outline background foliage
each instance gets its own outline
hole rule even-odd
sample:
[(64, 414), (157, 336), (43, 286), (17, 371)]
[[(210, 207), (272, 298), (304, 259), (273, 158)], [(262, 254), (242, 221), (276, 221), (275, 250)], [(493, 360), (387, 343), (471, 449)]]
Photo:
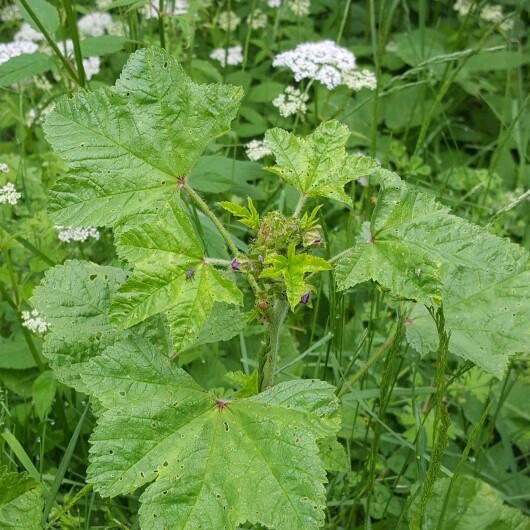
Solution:
[[(122, 431), (123, 410), (100, 382), (110, 376), (90, 357), (101, 351), (123, 370), (169, 345), (163, 341), (165, 321), (144, 307), (131, 309), (131, 299), (142, 290), (141, 276), (154, 264), (144, 264), (140, 242), (162, 234), (163, 226), (148, 234), (149, 210), (174, 192), (169, 176), (190, 171), (189, 181), (230, 228), (240, 251), (248, 250), (250, 227), (235, 221), (229, 202), (250, 208), (249, 197), (260, 212), (293, 211), (301, 184), (310, 196), (315, 183), (286, 169), (289, 156), (282, 148), (305, 136), (305, 171), (311, 173), (322, 138), (336, 139), (332, 182), (317, 182), (330, 199), (316, 214), (324, 241), (315, 254), (325, 260), (358, 242), (357, 250), (340, 257), (335, 274), (323, 271), (310, 294), (311, 308), (295, 302), (301, 293), (293, 282), (291, 312), (280, 334), (280, 356), (275, 388), (287, 390), (293, 381), (318, 379), (331, 400), (330, 384), (337, 388), (342, 424), (337, 436), (349, 459), (346, 467), (339, 450), (325, 437), (334, 434), (333, 422), (320, 418), (319, 435), (303, 441), (309, 455), (317, 437), (328, 468), (324, 522), (315, 517), (313, 524), (329, 529), (372, 528), (529, 528), (529, 499), (528, 334), (530, 315), (526, 250), (530, 247), (528, 190), (529, 186), (528, 6), (516, 0), (492, 6), (484, 2), (312, 1), (303, 17), (304, 2), (284, 1), (279, 10), (265, 1), (189, 1), (187, 13), (177, 14), (180, 3), (167, 1), (161, 14), (141, 1), (59, 2), (2, 3), (1, 47), (14, 42), (25, 21), (46, 36), (30, 52), (4, 61), (12, 48), (0, 48), (0, 164), (0, 188), (11, 182), (21, 195), (16, 204), (0, 203), (0, 323), (0, 409), (2, 460), (0, 470), (0, 526), (8, 528), (139, 528), (139, 495), (148, 500), (161, 497), (164, 484), (121, 491), (106, 484), (101, 493), (122, 493), (108, 500), (93, 491), (91, 482), (105, 456), (96, 431), (92, 467), (88, 470), (89, 438), (98, 418)], [(172, 343), (180, 352), (171, 365), (173, 380), (201, 386), (221, 396), (248, 383), (264, 338), (258, 322), (244, 329), (237, 289), (230, 289), (214, 268), (196, 269), (196, 281), (207, 279), (221, 316), (208, 319), (214, 299), (189, 321), (170, 321)], [(194, 83), (221, 83), (206, 109), (219, 109), (227, 118), (196, 131), (194, 120), (205, 94), (193, 93), (187, 110), (166, 134), (157, 101), (175, 86), (194, 92), (182, 74), (159, 75), (139, 87), (123, 78), (111, 90), (132, 52), (154, 45), (167, 49)], [(355, 53), (358, 67), (376, 74), (377, 89), (328, 88), (317, 81), (294, 82), (292, 71), (272, 66), (276, 55), (301, 43), (330, 39)], [(189, 201), (166, 212), (183, 228), (178, 244), (190, 258), (176, 267), (185, 273), (201, 256), (189, 234), (214, 258), (231, 259), (213, 223)], [(136, 174), (122, 173), (121, 207), (109, 209), (104, 186), (91, 172), (120, 169), (93, 131), (119, 130), (129, 166), (138, 168)], [(397, 275), (374, 246), (364, 244), (374, 233), (391, 250), (408, 237), (423, 244), (398, 249), (423, 264), (419, 275)], [(432, 289), (444, 296), (446, 327), (451, 330), (447, 359), (440, 355), (440, 318), (394, 295), (437, 303)], [(291, 84), (307, 95), (305, 108), (285, 117), (272, 102)], [(373, 176), (349, 183), (372, 163), (359, 155), (368, 155), (403, 179), (389, 187)], [(36, 315), (21, 313), (55, 303), (58, 309), (46, 318), (51, 325), (44, 344)], [(212, 50), (241, 45), (241, 63), (231, 65), (210, 57)], [(266, 135), (274, 151), (258, 162), (248, 143)], [(224, 444), (236, 446), (246, 424), (241, 410)], [(77, 124), (85, 139), (81, 146), (71, 129), (80, 113), (92, 122), (92, 132)], [(87, 24), (82, 17), (95, 11), (111, 14), (112, 24)], [(242, 477), (232, 476), (222, 495), (250, 489)], [(226, 432), (216, 416), (202, 415), (193, 411), (210, 431)], [(71, 223), (99, 229), (73, 238), (63, 232)], [(152, 144), (148, 160), (130, 155), (147, 137)], [(187, 159), (171, 158), (170, 142), (186, 144)], [(130, 96), (145, 97), (143, 111), (131, 116)], [(134, 274), (122, 286), (124, 258), (135, 262)], [(82, 197), (72, 183), (86, 180), (96, 189)], [(302, 528), (291, 518), (267, 522), (286, 528)], [(139, 398), (137, 414), (127, 423), (132, 433), (145, 405)], [(190, 451), (176, 443), (171, 466)], [(190, 289), (187, 302), (196, 309), (201, 292)], [(410, 221), (405, 212), (426, 212), (421, 224)], [(97, 394), (106, 411), (89, 405), (88, 394)], [(191, 460), (186, 471), (195, 477), (202, 462)], [(80, 85), (89, 90), (75, 100), (59, 98), (73, 95)], [(230, 323), (226, 341), (212, 341)], [(128, 321), (118, 333), (113, 324), (125, 315)], [(118, 293), (111, 308), (104, 290)], [(43, 128), (43, 119), (56, 103), (55, 110)], [(210, 407), (211, 394), (197, 398)], [(324, 504), (323, 491), (311, 493)], [(471, 232), (463, 218), (478, 225)], [(497, 247), (493, 235), (507, 240)], [(141, 178), (152, 188), (146, 195)]]

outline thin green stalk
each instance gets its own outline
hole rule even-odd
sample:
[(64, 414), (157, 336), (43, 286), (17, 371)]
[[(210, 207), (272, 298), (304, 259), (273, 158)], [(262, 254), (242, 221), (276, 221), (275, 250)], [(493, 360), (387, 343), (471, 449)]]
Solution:
[(165, 31), (163, 15), (164, 5), (164, 0), (159, 0), (158, 9), (159, 9), (158, 14), (158, 25), (159, 31), (160, 47), (165, 49)]
[(441, 459), (445, 451), (448, 441), (447, 435), (450, 424), (450, 418), (443, 401), (445, 389), (445, 371), (447, 363), (447, 358), (449, 342), (449, 335), (445, 329), (445, 320), (443, 311), (443, 307), (440, 307), (435, 317), (439, 339), (439, 343), (437, 355), (436, 378), (436, 384), (437, 390), (433, 398), (435, 403), (435, 416), (433, 426), (433, 440), (434, 440), (431, 457), (424, 484), (421, 490), (421, 495), (418, 508), (412, 517), (410, 523), (411, 530), (421, 530), (423, 517), (429, 499), (433, 492), (435, 483), (437, 479), (441, 466)]
[(366, 372), (387, 350), (393, 342), (395, 338), (395, 335), (390, 335), (387, 339), (374, 353), (366, 362), (361, 369), (357, 372), (349, 379), (347, 383), (343, 383), (343, 384), (337, 395), (339, 399), (343, 397), (348, 391)]
[(347, 18), (351, 3), (351, 0), (347, 0), (345, 4), (345, 5), (341, 22), (339, 29), (339, 31), (336, 38), (336, 42), (339, 43), (342, 38)]
[[(230, 234), (223, 225), (217, 216), (213, 212), (202, 198), (191, 188), (187, 182), (183, 181), (181, 185), (198, 206), (213, 223), (225, 241), (230, 251), (234, 257), (239, 253), (238, 250), (233, 241)], [(246, 278), (256, 295), (261, 291), (255, 279), (251, 274), (247, 274)]]
[(74, 81), (77, 85), (82, 86), (78, 75), (59, 48), (52, 37), (45, 28), (29, 5), (27, 0), (20, 0), (20, 2), (24, 8), (28, 13), (37, 26), (56, 55), (63, 64), (65, 68)]
[(41, 373), (45, 371), (45, 367), (35, 346), (29, 330), (23, 326), (23, 323), (19, 311), (20, 301), (16, 282), (8, 249), (2, 248), (5, 259), (12, 286), (13, 293), (15, 297), (15, 300), (13, 300), (2, 283), (0, 281), (0, 292), (5, 299), (15, 312), (21, 327), (21, 330), (29, 350), (38, 369)]
[(293, 214), (294, 219), (295, 218), (299, 218), (301, 214), (302, 210), (307, 199), (307, 197), (305, 194), (301, 193)]
[(93, 484), (87, 484), (64, 506), (62, 510), (55, 515), (46, 526), (44, 530), (50, 530), (58, 520), (72, 508), (79, 500), (92, 491), (93, 488)]
[(268, 342), (264, 350), (260, 360), (259, 373), (260, 391), (266, 390), (273, 385), (274, 375), (276, 371), (277, 358), (279, 349), (279, 342), (281, 327), (289, 309), (289, 303), (285, 299), (277, 297), (272, 306), (271, 316), (267, 331), (268, 335)]
[(82, 56), (79, 33), (77, 25), (77, 20), (75, 16), (72, 4), (72, 0), (63, 0), (65, 10), (71, 38), (73, 43), (74, 50), (74, 54), (79, 82), (79, 86), (86, 89), (86, 77), (82, 60)]

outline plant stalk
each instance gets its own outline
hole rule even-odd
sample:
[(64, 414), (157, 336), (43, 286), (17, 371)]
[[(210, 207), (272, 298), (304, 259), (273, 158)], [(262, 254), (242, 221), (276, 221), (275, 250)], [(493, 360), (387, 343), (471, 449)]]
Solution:
[(286, 299), (277, 297), (274, 302), (272, 308), (270, 321), (268, 327), (268, 342), (264, 350), (260, 361), (259, 372), (260, 392), (272, 387), (276, 368), (281, 328), (290, 305)]

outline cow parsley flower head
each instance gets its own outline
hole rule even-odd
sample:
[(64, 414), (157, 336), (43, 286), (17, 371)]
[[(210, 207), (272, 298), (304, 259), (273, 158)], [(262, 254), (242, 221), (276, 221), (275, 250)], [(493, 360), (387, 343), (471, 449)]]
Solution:
[[(189, 4), (187, 0), (169, 0), (164, 3), (164, 13), (161, 14), (167, 16), (172, 17), (188, 13), (189, 8)], [(152, 0), (144, 7), (144, 17), (148, 19), (159, 18), (159, 0)]]
[(224, 31), (228, 32), (235, 31), (239, 24), (240, 24), (241, 20), (234, 11), (225, 11), (216, 16), (215, 22), (218, 27)]
[(25, 54), (29, 54), (33, 53), (38, 49), (38, 45), (31, 41), (20, 40), (7, 43), (0, 43), (0, 65), (6, 62), (11, 58)]
[(246, 144), (245, 148), (247, 156), (250, 160), (255, 161), (259, 160), (272, 153), (270, 149), (266, 144), (264, 140), (253, 140)]
[[(100, 72), (100, 58), (96, 56), (90, 56), (92, 57), (83, 58), (82, 62), (85, 71), (86, 77), (89, 80), (95, 75)], [(74, 53), (74, 47), (72, 39), (66, 39), (62, 45), (64, 52), (67, 57), (72, 58)]]
[(272, 102), (273, 105), (278, 108), (281, 116), (286, 117), (295, 114), (299, 112), (305, 114), (307, 110), (307, 103), (309, 96), (298, 89), (289, 85), (283, 93), (277, 96)]
[(273, 62), (273, 67), (287, 67), (293, 72), (295, 80), (299, 81), (305, 78), (319, 81), (329, 89), (331, 89), (341, 84), (342, 74), (355, 68), (355, 57), (352, 52), (339, 46), (329, 39), (324, 41), (311, 43), (304, 43), (299, 45), (293, 50), (281, 53), (277, 55)]
[(288, 7), (293, 14), (298, 17), (302, 17), (306, 16), (310, 14), (310, 10), (311, 4), (310, 0), (291, 0), (288, 5)]
[(243, 51), (241, 45), (235, 46), (226, 48), (228, 49), (220, 48), (215, 49), (210, 53), (210, 58), (214, 59), (220, 62), (221, 66), (231, 65), (233, 66), (241, 64), (243, 61)]
[(21, 197), (21, 193), (17, 192), (13, 183), (9, 182), (3, 186), (0, 190), (0, 204), (6, 204), (15, 205)]
[(22, 311), (21, 316), (23, 321), (22, 325), (31, 331), (35, 333), (35, 332), (44, 333), (48, 329), (49, 325), (43, 318), (39, 316), (39, 312), (35, 309), (31, 311)]
[(253, 30), (262, 29), (267, 27), (268, 22), (267, 15), (259, 9), (255, 9), (251, 14), (252, 15), (248, 18), (250, 25)]
[(21, 26), (19, 30), (14, 36), (14, 41), (32, 41), (36, 42), (44, 40), (44, 35), (38, 31), (34, 30), (28, 23), (24, 22)]
[(267, 5), (271, 8), (279, 8), (281, 5), (282, 0), (267, 0)]
[(68, 243), (73, 242), (84, 242), (90, 238), (97, 240), (99, 239), (99, 234), (98, 230), (94, 227), (79, 228), (65, 227), (56, 224), (55, 228), (58, 232), (58, 237), (60, 241)]
[(472, 6), (472, 3), (468, 0), (458, 0), (454, 3), (453, 8), (460, 16), (464, 17), (468, 15), (471, 10)]
[(107, 13), (93, 12), (81, 17), (78, 21), (78, 27), (81, 34), (95, 37), (104, 35), (112, 25), (113, 23), (111, 15)]
[(9, 167), (4, 163), (0, 163), (0, 173), (8, 173), (9, 171)]
[(3, 7), (0, 11), (0, 19), (5, 22), (13, 22), (20, 19), (21, 16), (17, 7), (15, 4), (10, 4)]
[(375, 75), (367, 69), (360, 70), (362, 71), (357, 70), (344, 72), (342, 76), (342, 84), (347, 86), (354, 91), (358, 91), (362, 89), (375, 90), (377, 86), (377, 80)]

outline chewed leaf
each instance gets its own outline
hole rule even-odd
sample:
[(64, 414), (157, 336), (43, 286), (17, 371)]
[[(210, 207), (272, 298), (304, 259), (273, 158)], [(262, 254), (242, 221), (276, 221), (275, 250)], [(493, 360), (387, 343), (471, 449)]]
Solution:
[(93, 435), (88, 479), (103, 496), (112, 496), (130, 492), (141, 486), (148, 485), (141, 497), (140, 525), (152, 529), (194, 530), (199, 529), (233, 530), (246, 521), (279, 530), (318, 530), (324, 522), (325, 488), (326, 474), (319, 456), (318, 440), (334, 436), (339, 426), (336, 414), (338, 403), (331, 386), (324, 382), (307, 380), (282, 383), (259, 395), (232, 401), (223, 401), (197, 385), (187, 373), (171, 364), (157, 353), (146, 341), (134, 339), (110, 347), (81, 371), (83, 380), (105, 408)]
[(85, 390), (78, 374), (79, 366), (114, 342), (117, 336), (117, 330), (109, 323), (108, 312), (111, 296), (125, 279), (126, 273), (122, 270), (114, 267), (102, 266), (92, 263), (73, 260), (48, 270), (41, 285), (35, 288), (31, 302), (50, 326), (43, 347), (43, 353), (50, 361), (58, 380), (81, 391)]
[(53, 219), (60, 224), (76, 226), (112, 226), (128, 216), (152, 212), (163, 205), (177, 189), (177, 179), (188, 174), (209, 141), (227, 131), (236, 113), (243, 93), (241, 89), (227, 85), (198, 85), (191, 80), (172, 56), (157, 47), (140, 50), (131, 55), (115, 87), (103, 87), (93, 92), (78, 91), (74, 97), (61, 99), (47, 118), (44, 127), (47, 138), (55, 152), (64, 158), (71, 170), (59, 181), (50, 194), (49, 208)]
[(24, 473), (19, 474), (8, 471), (7, 467), (3, 466), (0, 469), (0, 528), (5, 529), (20, 530), (24, 530), (41, 528), (42, 498), (42, 485)]
[[(443, 290), (446, 329), (451, 333), (449, 351), (458, 356), (471, 361), (496, 377), (502, 378), (508, 365), (510, 356), (519, 351), (525, 351), (530, 343), (530, 271), (520, 270), (506, 277), (496, 274), (459, 267), (451, 269), (446, 275)], [(417, 305), (410, 316), (410, 322), (407, 328), (407, 336), (414, 348), (423, 354), (436, 350), (437, 338), (436, 329), (428, 310)]]
[(276, 128), (268, 131), (265, 136), (266, 141), (276, 158), (276, 165), (266, 169), (276, 174), (294, 187), (305, 196), (321, 196), (331, 198), (351, 205), (351, 199), (344, 191), (344, 185), (362, 176), (371, 174), (379, 168), (379, 164), (374, 160), (368, 157), (346, 154), (345, 145), (350, 133), (348, 127), (334, 120), (322, 123), (311, 135), (304, 139), (298, 137), (284, 130)]
[(110, 310), (111, 321), (123, 330), (159, 313), (167, 312), (172, 342), (178, 354), (194, 342), (210, 314), (215, 302), (223, 302), (238, 305), (242, 303), (242, 294), (232, 281), (226, 278), (212, 266), (203, 262), (203, 252), (190, 222), (177, 201), (169, 201), (157, 221), (130, 229), (118, 236), (118, 253), (133, 262), (135, 267), (132, 275), (117, 291), (113, 297)]
[(371, 221), (364, 226), (363, 234), (357, 238), (355, 246), (335, 263), (337, 286), (342, 290), (371, 279), (379, 283), (396, 295), (431, 305), (439, 303), (442, 291), (442, 268), (451, 265), (460, 266), (507, 275), (513, 272), (525, 258), (517, 246), (490, 234), (486, 230), (450, 213), (448, 208), (437, 202), (433, 197), (410, 188), (393, 173), (381, 170), (382, 187)]

